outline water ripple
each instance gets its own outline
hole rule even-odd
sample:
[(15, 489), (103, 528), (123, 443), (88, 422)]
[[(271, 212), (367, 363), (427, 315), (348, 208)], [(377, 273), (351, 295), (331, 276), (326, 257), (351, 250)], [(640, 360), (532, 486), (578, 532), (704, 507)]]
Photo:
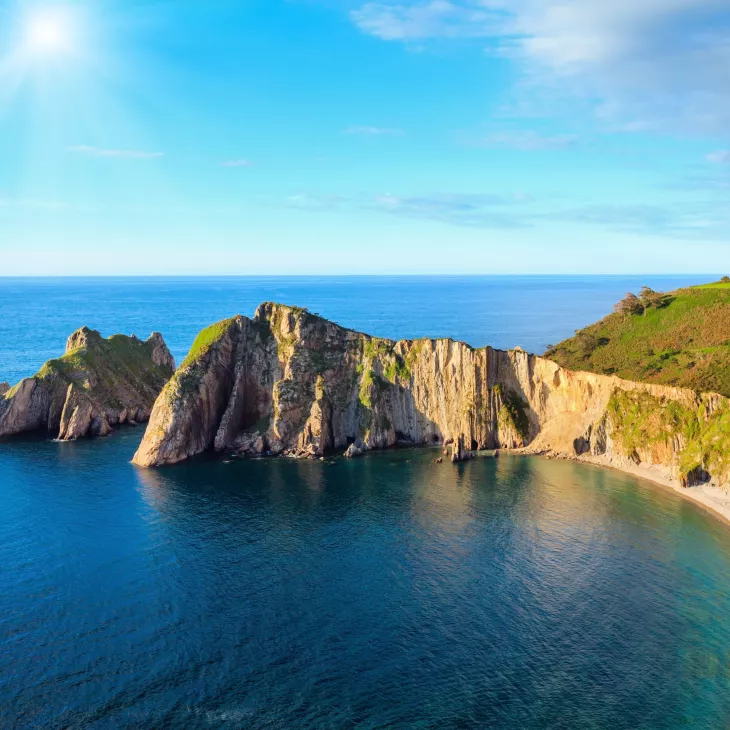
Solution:
[(137, 471), (128, 462), (141, 434), (124, 430), (105, 442), (62, 445), (33, 440), (13, 442), (0, 451), (2, 521), (0, 532), (0, 727), (117, 730), (124, 728), (542, 728), (721, 728), (730, 725), (730, 535), (728, 528), (675, 495), (615, 473), (580, 465), (536, 459), (482, 459), (463, 465), (434, 465), (431, 451), (399, 451), (331, 464), (269, 460), (225, 464), (203, 460), (155, 472)]

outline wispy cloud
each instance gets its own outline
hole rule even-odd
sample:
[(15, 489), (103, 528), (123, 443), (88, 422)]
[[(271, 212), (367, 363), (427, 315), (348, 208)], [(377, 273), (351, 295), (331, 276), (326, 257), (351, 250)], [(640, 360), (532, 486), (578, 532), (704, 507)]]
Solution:
[(708, 154), (706, 157), (707, 161), (717, 164), (730, 164), (730, 150), (719, 150)]
[(730, 66), (730, 4), (723, 0), (517, 0), (403, 0), (392, 2), (367, 2), (351, 13), (352, 20), (361, 30), (385, 40), (424, 43), (430, 39), (485, 38), (491, 51), (519, 63), (532, 98), (540, 87), (549, 91), (559, 113), (569, 98), (589, 101), (602, 123), (633, 131), (660, 129), (679, 131), (725, 133), (730, 124), (730, 96), (727, 85), (727, 70)]
[(151, 159), (164, 157), (164, 153), (160, 152), (152, 152), (137, 150), (108, 149), (85, 145), (67, 146), (67, 151), (99, 158), (115, 158), (138, 159)]
[(222, 167), (231, 168), (249, 168), (254, 166), (253, 162), (247, 159), (235, 159), (222, 162), (221, 165)]
[(397, 128), (384, 128), (372, 126), (352, 126), (344, 130), (344, 133), (350, 135), (375, 136), (404, 136), (404, 131)]
[(661, 204), (588, 204), (549, 211), (541, 210), (530, 197), (517, 194), (511, 196), (455, 194), (412, 197), (402, 197), (391, 195), (379, 196), (371, 207), (382, 212), (404, 217), (439, 221), (453, 225), (489, 229), (541, 227), (552, 222), (589, 226), (621, 233), (655, 237), (660, 236), (690, 240), (727, 240), (730, 236), (730, 206), (719, 206), (713, 202)]
[(544, 202), (524, 193), (517, 192), (510, 194), (456, 193), (401, 195), (392, 193), (350, 196), (297, 193), (276, 204), (295, 209), (322, 213), (356, 210), (418, 220), (437, 222), (460, 227), (491, 229), (519, 229), (544, 227), (554, 223), (592, 227), (602, 230), (634, 235), (690, 240), (722, 241), (730, 239), (730, 206), (713, 201), (658, 204), (588, 203), (555, 207), (554, 202), (548, 211)]
[(326, 195), (302, 193), (297, 193), (287, 197), (284, 202), (285, 207), (295, 208), (302, 210), (311, 210), (316, 211), (333, 210), (342, 206), (350, 202), (348, 198), (344, 196), (334, 195)]
[(369, 207), (382, 212), (403, 217), (438, 221), (460, 226), (492, 228), (522, 228), (530, 225), (527, 217), (510, 209), (512, 206), (529, 202), (530, 198), (521, 194), (510, 196), (479, 194), (450, 194), (415, 196), (401, 196), (387, 194), (378, 196)]
[(58, 211), (69, 209), (69, 204), (61, 201), (5, 197), (0, 197), (0, 209), (16, 209), (35, 210)]
[(603, 204), (587, 205), (558, 211), (540, 216), (542, 220), (554, 220), (563, 222), (594, 225), (621, 233), (679, 238), (685, 239), (724, 240), (730, 238), (730, 207), (717, 206), (714, 202), (703, 203), (654, 205), (639, 205), (625, 204), (607, 205)]
[(730, 170), (721, 168), (706, 172), (693, 171), (683, 176), (678, 179), (672, 180), (661, 185), (664, 189), (684, 192), (688, 191), (712, 195), (726, 195), (725, 191), (730, 190)]
[(497, 32), (501, 28), (502, 13), (484, 7), (482, 3), (449, 2), (448, 0), (431, 0), (427, 2), (391, 3), (368, 2), (358, 9), (351, 12), (351, 18), (362, 30), (385, 40), (400, 40), (405, 41), (424, 40), (436, 37), (484, 37)]
[(523, 192), (510, 195), (492, 194), (459, 194), (451, 193), (409, 196), (387, 193), (373, 196), (364, 194), (351, 196), (297, 193), (287, 197), (282, 203), (285, 207), (311, 211), (327, 212), (337, 210), (360, 210), (410, 218), (444, 222), (460, 226), (495, 228), (515, 228), (529, 225), (521, 211), (534, 200)]
[(578, 137), (574, 135), (543, 135), (537, 132), (525, 130), (526, 131), (508, 131), (491, 134), (483, 138), (478, 138), (464, 141), (474, 146), (479, 146), (514, 149), (525, 152), (559, 150), (573, 147), (578, 144)]

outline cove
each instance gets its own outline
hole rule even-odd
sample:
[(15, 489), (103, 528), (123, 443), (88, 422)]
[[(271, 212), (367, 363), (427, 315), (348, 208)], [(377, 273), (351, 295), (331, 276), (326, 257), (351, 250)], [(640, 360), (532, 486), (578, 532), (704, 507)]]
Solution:
[(613, 471), (577, 463), (513, 456), (436, 466), (432, 449), (409, 449), (370, 453), (357, 460), (299, 461), (280, 459), (225, 461), (201, 459), (162, 470), (139, 470), (129, 463), (142, 431), (124, 428), (109, 439), (66, 444), (30, 439), (4, 443), (0, 456), (2, 522), (0, 526), (0, 725), (11, 728), (209, 728), (280, 727), (719, 728), (730, 722), (730, 542), (727, 526), (677, 495)]

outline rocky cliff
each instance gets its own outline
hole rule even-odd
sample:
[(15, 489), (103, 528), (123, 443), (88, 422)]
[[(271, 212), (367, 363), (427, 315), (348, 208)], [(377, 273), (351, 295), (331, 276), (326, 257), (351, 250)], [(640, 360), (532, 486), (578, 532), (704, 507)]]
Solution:
[(660, 464), (685, 484), (703, 482), (730, 485), (730, 406), (723, 396), (622, 380), (616, 377), (566, 370), (549, 360), (517, 350), (478, 349), (450, 340), (389, 341), (350, 331), (299, 308), (268, 303), (260, 306), (253, 319), (238, 316), (202, 331), (184, 363), (163, 390), (155, 404), (146, 433), (134, 460), (140, 466), (172, 464), (209, 449), (312, 457), (349, 446), (350, 453), (402, 444), (447, 444), (454, 460), (468, 458), (472, 451), (497, 448), (527, 448), (534, 452), (578, 456), (589, 454), (621, 462)]
[(0, 438), (32, 431), (45, 431), (62, 440), (73, 440), (87, 435), (106, 436), (114, 425), (127, 422), (143, 422), (148, 420), (154, 401), (175, 370), (175, 363), (161, 335), (156, 332), (144, 343), (134, 336), (117, 335), (105, 340), (97, 331), (82, 328), (68, 338), (65, 354), (61, 358), (49, 361), (34, 377), (25, 379), (11, 389), (0, 387)]

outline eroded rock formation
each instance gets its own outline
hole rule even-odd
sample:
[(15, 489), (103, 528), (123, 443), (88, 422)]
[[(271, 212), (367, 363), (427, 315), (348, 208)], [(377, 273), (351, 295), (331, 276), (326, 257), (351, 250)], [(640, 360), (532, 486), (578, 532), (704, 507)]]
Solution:
[(350, 455), (403, 443), (448, 445), (452, 460), (468, 459), (474, 450), (527, 447), (534, 452), (570, 455), (590, 454), (663, 465), (688, 484), (701, 479), (723, 485), (730, 483), (730, 442), (722, 455), (730, 427), (730, 406), (723, 396), (620, 380), (614, 377), (565, 370), (552, 361), (517, 350), (477, 349), (448, 339), (393, 342), (353, 332), (298, 308), (268, 303), (260, 306), (253, 319), (237, 316), (201, 332), (187, 359), (160, 394), (134, 462), (145, 467), (172, 464), (209, 449), (303, 457), (321, 456), (330, 449), (347, 447)]
[(0, 389), (0, 438), (33, 431), (44, 431), (62, 440), (73, 440), (88, 435), (107, 436), (115, 424), (147, 421), (153, 405), (162, 388), (174, 372), (175, 363), (160, 334), (155, 332), (145, 343), (134, 337), (118, 335), (105, 339), (96, 331), (83, 327), (68, 338), (65, 356), (48, 362), (35, 376), (23, 380), (12, 389)]

